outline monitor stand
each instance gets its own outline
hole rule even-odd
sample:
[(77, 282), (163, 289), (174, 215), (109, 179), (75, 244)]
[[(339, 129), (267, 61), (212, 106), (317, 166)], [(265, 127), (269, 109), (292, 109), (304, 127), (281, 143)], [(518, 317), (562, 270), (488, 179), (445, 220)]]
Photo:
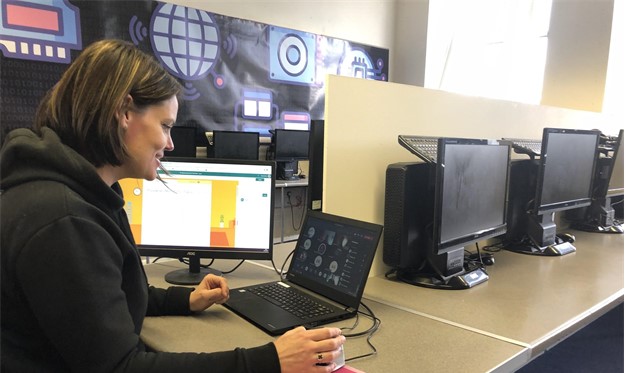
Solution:
[(218, 276), (222, 276), (222, 272), (211, 268), (202, 268), (200, 264), (200, 257), (189, 257), (189, 268), (176, 270), (170, 272), (165, 275), (165, 281), (171, 284), (178, 285), (198, 285), (207, 274), (214, 274)]
[(437, 289), (450, 290), (457, 290), (468, 289), (489, 280), (488, 274), (481, 268), (477, 268), (470, 270), (464, 270), (457, 274), (447, 277), (442, 276), (434, 271), (431, 266), (426, 263), (423, 268), (417, 271), (407, 271), (399, 269), (396, 274), (397, 279), (403, 282), (417, 286)]
[(527, 238), (526, 242), (510, 245), (504, 248), (504, 250), (519, 253), (532, 255), (547, 256), (560, 256), (572, 253), (576, 251), (576, 247), (569, 242), (565, 242), (557, 243), (543, 247), (541, 247), (533, 243)]
[(575, 210), (572, 213), (578, 216), (577, 221), (572, 223), (572, 228), (583, 231), (593, 233), (610, 233), (617, 234), (624, 233), (624, 228), (615, 221), (615, 211), (612, 206), (610, 197), (604, 197), (606, 198), (595, 199), (588, 208)]

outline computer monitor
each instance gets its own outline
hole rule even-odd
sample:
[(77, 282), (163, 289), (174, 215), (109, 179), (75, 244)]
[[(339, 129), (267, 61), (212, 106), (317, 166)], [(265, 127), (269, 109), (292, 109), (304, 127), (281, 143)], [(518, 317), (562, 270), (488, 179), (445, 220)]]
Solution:
[[(438, 138), (437, 163), (415, 163), (407, 166), (403, 182), (396, 175), (393, 181), (387, 173), (384, 225), (384, 261), (395, 268), (398, 279), (415, 285), (443, 289), (466, 289), (485, 281), (489, 278), (482, 267), (465, 264), (465, 246), (503, 234), (506, 230), (507, 220), (507, 202), (510, 156), (510, 146), (493, 140)], [(391, 246), (390, 238), (385, 233), (401, 236), (393, 240), (401, 242)], [(397, 191), (403, 184), (409, 184), (406, 192)], [(401, 201), (397, 208), (397, 200)]]
[(171, 151), (165, 151), (165, 155), (168, 157), (196, 157), (196, 143), (197, 131), (196, 127), (176, 126), (171, 128), (171, 137), (175, 148)]
[(212, 143), (208, 155), (210, 158), (225, 159), (253, 160), (259, 160), (259, 132), (229, 131), (218, 131), (216, 130), (212, 132)]
[(324, 140), (324, 129), (325, 125), (324, 120), (315, 120), (311, 120), (309, 143), (309, 167), (308, 200), (307, 207), (312, 210), (322, 210), (323, 198), (323, 172)]
[(204, 276), (212, 271), (200, 267), (200, 258), (272, 260), (275, 172), (275, 163), (268, 161), (251, 161), (219, 160), (200, 158), (172, 158), (161, 161), (168, 174), (159, 169), (160, 180), (123, 179), (119, 182), (123, 190), (126, 210), (133, 235), (142, 256), (149, 256), (188, 259), (189, 268), (170, 272), (164, 277), (168, 283), (190, 285), (199, 283)]
[(598, 233), (623, 233), (624, 229), (616, 218), (616, 212), (613, 205), (621, 203), (624, 192), (624, 130), (620, 129), (618, 136), (600, 136), (599, 151), (593, 183), (594, 184), (591, 204), (587, 207), (574, 210), (567, 217), (572, 223), (572, 227), (579, 230)]
[(507, 243), (505, 249), (522, 253), (542, 255), (563, 255), (575, 251), (572, 239), (560, 240), (556, 230), (555, 213), (588, 206), (590, 205), (593, 187), (593, 177), (598, 157), (598, 144), (600, 132), (596, 130), (585, 130), (550, 128), (544, 128), (542, 140), (540, 157), (515, 162), (511, 169), (511, 181), (509, 209), (511, 211), (507, 236), (513, 243)]
[(271, 143), (272, 159), (276, 161), (277, 167), (277, 179), (284, 180), (294, 180), (298, 178), (298, 160), (309, 160), (309, 144), (310, 132), (305, 130), (276, 129), (271, 131), (272, 135)]

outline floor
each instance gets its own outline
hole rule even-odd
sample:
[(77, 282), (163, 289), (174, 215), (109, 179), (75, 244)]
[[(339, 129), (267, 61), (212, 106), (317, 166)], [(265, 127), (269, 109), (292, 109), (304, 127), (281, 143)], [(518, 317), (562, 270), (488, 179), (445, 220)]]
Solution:
[(540, 356), (518, 371), (518, 373), (561, 373), (570, 372), (575, 373), (590, 372), (602, 372), (611, 373), (624, 371), (624, 302)]

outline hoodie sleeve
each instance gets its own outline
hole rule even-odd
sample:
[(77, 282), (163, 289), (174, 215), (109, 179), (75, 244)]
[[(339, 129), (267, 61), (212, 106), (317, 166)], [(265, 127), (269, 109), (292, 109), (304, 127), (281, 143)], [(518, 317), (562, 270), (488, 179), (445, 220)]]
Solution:
[[(37, 231), (26, 243), (17, 262), (17, 276), (24, 295), (45, 337), (72, 371), (89, 372), (281, 372), (276, 351), (272, 343), (255, 348), (204, 354), (148, 352), (142, 351), (137, 321), (129, 310), (135, 306), (141, 308), (141, 301), (129, 298), (121, 286), (125, 286), (121, 269), (124, 265), (123, 257), (112, 237), (102, 226), (86, 219), (70, 216), (60, 219)], [(189, 288), (174, 288), (156, 293), (153, 306), (167, 312), (180, 313)]]

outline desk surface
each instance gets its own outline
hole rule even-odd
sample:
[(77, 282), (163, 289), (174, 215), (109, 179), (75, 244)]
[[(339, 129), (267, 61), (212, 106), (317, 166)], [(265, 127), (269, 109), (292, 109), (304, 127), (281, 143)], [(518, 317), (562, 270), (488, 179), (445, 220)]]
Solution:
[[(349, 362), (351, 366), (370, 372), (393, 371), (417, 371), (420, 366), (426, 371), (449, 370), (478, 372), (493, 371), (514, 371), (559, 341), (623, 301), (624, 285), (624, 235), (595, 234), (576, 232), (577, 252), (561, 257), (539, 257), (503, 251), (496, 254), (496, 265), (487, 267), (490, 280), (469, 290), (450, 291), (421, 288), (376, 276), (369, 279), (365, 292), (364, 301), (382, 321), (381, 327), (372, 340), (378, 350), (378, 355)], [(202, 314), (191, 317), (147, 317), (141, 336), (148, 345), (158, 350), (203, 352), (255, 346), (270, 342), (273, 338), (221, 306), (214, 306)], [(248, 262), (226, 277), (231, 288), (278, 279), (269, 262)], [(165, 287), (164, 274), (182, 266), (178, 261), (169, 261), (145, 266), (151, 285)], [(371, 352), (364, 337), (348, 339), (345, 348), (347, 358)], [(279, 269), (295, 243), (275, 245), (274, 262)], [(217, 260), (215, 268), (227, 270), (233, 268), (236, 262)], [(356, 331), (368, 329), (370, 321), (362, 316)], [(343, 328), (352, 325), (353, 320), (333, 324)]]
[(576, 239), (577, 252), (559, 257), (543, 257), (503, 251), (495, 253), (495, 265), (486, 267), (490, 280), (470, 289), (459, 291), (438, 290), (423, 288), (386, 279), (382, 276), (370, 277), (363, 297), (388, 304), (392, 304), (441, 320), (485, 333), (531, 348), (536, 356), (623, 301), (624, 287), (624, 236), (615, 234), (597, 234), (574, 231)]
[[(398, 309), (378, 302), (364, 301), (383, 323), (371, 341), (379, 351), (376, 355), (347, 362), (350, 366), (369, 372), (414, 372), (421, 367), (427, 371), (492, 371), (496, 369), (511, 372), (528, 361), (528, 352), (526, 348)], [(237, 347), (252, 347), (271, 342), (273, 338), (222, 306), (214, 306), (197, 316), (147, 317), (141, 336), (146, 345), (158, 350), (177, 352), (207, 352), (231, 350)], [(232, 288), (252, 283), (277, 279), (274, 272), (251, 262), (247, 262), (234, 273), (226, 276)], [(162, 264), (158, 263), (145, 266), (151, 285), (166, 287), (163, 277), (170, 270), (183, 268), (178, 262), (173, 261)], [(348, 338), (344, 347), (347, 359), (372, 352), (364, 337)], [(358, 325), (352, 333), (368, 329), (372, 323), (368, 318), (360, 315)], [(354, 319), (331, 324), (341, 328), (353, 326)], [(231, 267), (232, 262), (223, 267), (221, 262), (217, 267), (227, 269)]]

